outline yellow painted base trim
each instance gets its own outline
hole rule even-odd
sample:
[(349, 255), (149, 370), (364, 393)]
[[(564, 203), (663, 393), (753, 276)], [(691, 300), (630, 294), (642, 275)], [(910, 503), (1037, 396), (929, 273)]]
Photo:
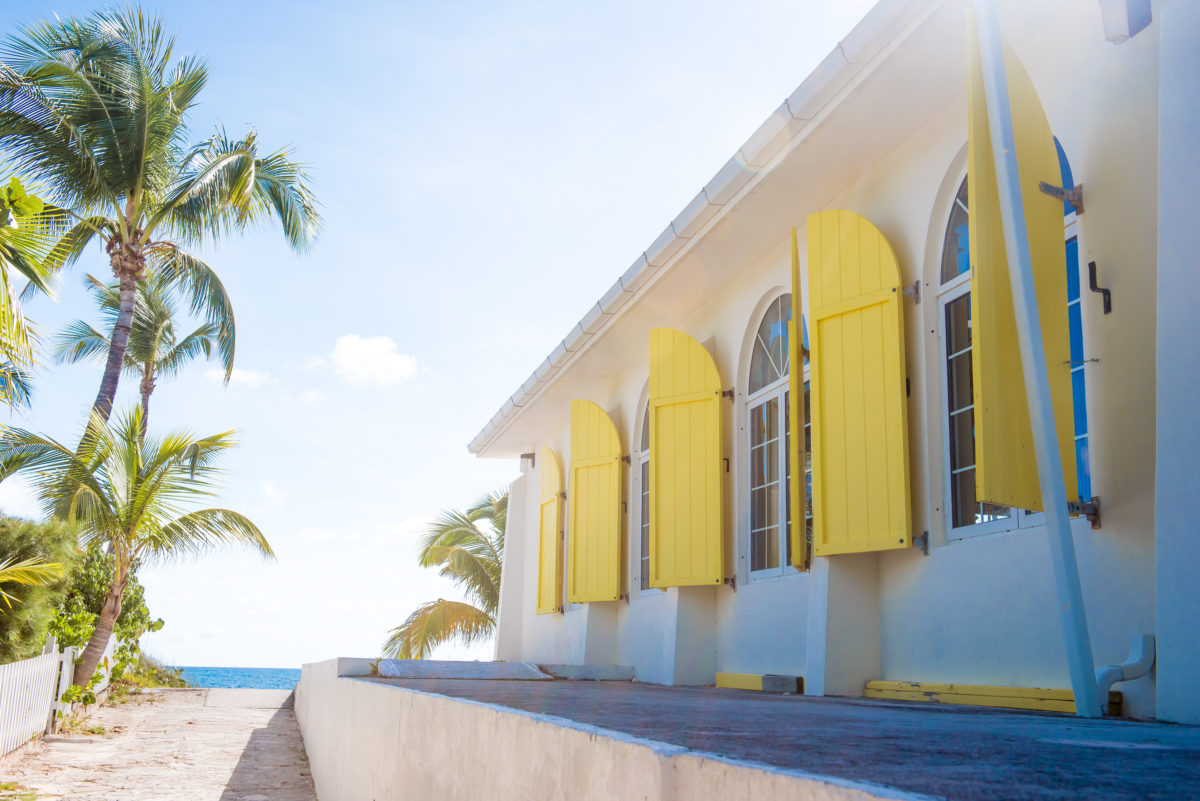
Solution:
[(716, 673), (715, 683), (717, 687), (722, 688), (747, 690), (762, 691), (762, 674), (724, 673)]
[[(1060, 689), (888, 681), (879, 680), (867, 682), (864, 693), (865, 697), (896, 700), (1060, 712), (1071, 713), (1075, 712), (1073, 691)], [(1119, 709), (1122, 701), (1120, 692), (1110, 692), (1110, 708)]]

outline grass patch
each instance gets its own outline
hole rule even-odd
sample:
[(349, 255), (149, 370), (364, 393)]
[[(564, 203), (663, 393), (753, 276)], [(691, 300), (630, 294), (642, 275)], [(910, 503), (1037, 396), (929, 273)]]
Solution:
[(7, 781), (9, 782), (0, 782), (0, 800), (7, 801), (36, 801), (38, 794), (33, 790), (15, 782)]

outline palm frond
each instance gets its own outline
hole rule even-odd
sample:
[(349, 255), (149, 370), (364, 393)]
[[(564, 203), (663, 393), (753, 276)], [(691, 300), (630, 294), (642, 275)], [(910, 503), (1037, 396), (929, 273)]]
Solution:
[(189, 300), (192, 313), (202, 317), (216, 329), (216, 343), (227, 383), (232, 375), (236, 346), (236, 322), (231, 301), (224, 286), (216, 272), (203, 260), (169, 243), (155, 243), (146, 250), (154, 273), (154, 280), (167, 289), (178, 289)]
[(416, 610), (399, 626), (391, 630), (383, 648), (383, 655), (388, 658), (407, 659), (424, 659), (439, 645), (454, 638), (468, 645), (487, 638), (495, 630), (495, 619), (493, 615), (466, 603), (438, 599), (423, 605)]
[[(35, 557), (18, 561), (10, 559), (0, 559), (0, 585), (10, 582), (25, 585), (43, 586), (64, 575), (64, 567), (58, 563), (47, 562), (39, 558)], [(8, 608), (12, 609), (12, 603), (17, 599), (0, 589), (0, 599)]]

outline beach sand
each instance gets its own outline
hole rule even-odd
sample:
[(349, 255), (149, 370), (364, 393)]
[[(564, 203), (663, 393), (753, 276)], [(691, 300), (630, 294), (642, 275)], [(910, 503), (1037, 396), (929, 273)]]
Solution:
[(51, 736), (0, 767), (0, 781), (15, 782), (37, 792), (37, 799), (69, 799), (77, 801), (317, 801), (301, 736), (292, 710), (289, 690), (190, 689), (146, 691), (121, 704), (104, 706), (90, 714), (87, 726), (104, 726), (104, 735), (74, 734)]

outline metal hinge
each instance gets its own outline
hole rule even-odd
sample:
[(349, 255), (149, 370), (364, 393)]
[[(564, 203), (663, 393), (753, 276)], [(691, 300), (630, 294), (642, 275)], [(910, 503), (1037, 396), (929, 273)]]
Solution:
[(736, 576), (726, 577), (721, 584), (729, 586), (736, 592), (737, 586), (737, 581)]
[(1071, 189), (1067, 189), (1044, 182), (1040, 182), (1039, 187), (1040, 191), (1045, 194), (1070, 204), (1078, 214), (1084, 213), (1083, 192), (1083, 185), (1081, 184), (1076, 186)]
[(924, 556), (930, 556), (929, 537), (929, 533), (927, 529), (920, 534), (913, 537), (912, 546), (921, 549)]
[(735, 393), (734, 389), (730, 389), (726, 390), (722, 390), (719, 395), (724, 398), (729, 398), (733, 403), (734, 399)]
[(920, 304), (920, 281), (918, 280), (909, 285), (904, 287), (902, 294), (904, 296), (913, 298), (916, 304)]
[(1081, 503), (1068, 502), (1068, 510), (1071, 515), (1082, 516), (1086, 517), (1090, 521), (1092, 530), (1099, 530), (1101, 526), (1100, 496), (1093, 496), (1090, 501)]

